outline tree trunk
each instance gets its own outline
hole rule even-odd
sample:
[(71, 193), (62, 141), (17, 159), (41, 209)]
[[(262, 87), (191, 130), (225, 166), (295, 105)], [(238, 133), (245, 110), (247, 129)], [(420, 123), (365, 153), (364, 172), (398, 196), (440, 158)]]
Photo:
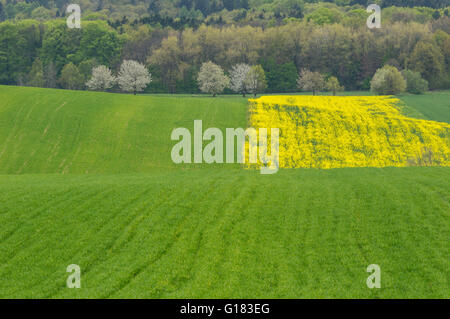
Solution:
[(213, 97), (216, 97), (216, 93), (213, 93)]

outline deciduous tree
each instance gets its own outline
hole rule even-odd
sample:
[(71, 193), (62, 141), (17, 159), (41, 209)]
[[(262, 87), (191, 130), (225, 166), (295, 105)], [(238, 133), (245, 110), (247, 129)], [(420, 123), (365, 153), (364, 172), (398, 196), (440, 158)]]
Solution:
[(178, 45), (178, 41), (176, 36), (171, 36), (163, 40), (160, 48), (154, 51), (152, 55), (148, 59), (148, 63), (158, 66), (161, 72), (161, 76), (164, 83), (168, 87), (171, 92), (175, 92), (177, 80), (183, 79), (184, 72), (188, 68), (188, 64), (184, 63), (182, 59), (183, 52)]
[(248, 73), (245, 80), (245, 84), (247, 88), (250, 93), (253, 93), (254, 97), (259, 93), (264, 91), (267, 87), (267, 83), (265, 73), (261, 65), (256, 65), (251, 67), (251, 69)]
[(133, 92), (136, 96), (136, 93), (141, 91), (145, 89), (152, 80), (150, 74), (145, 66), (136, 61), (130, 60), (124, 60), (121, 66), (117, 77), (117, 81), (119, 85), (122, 90), (128, 92)]
[(32, 67), (29, 74), (28, 75), (28, 83), (26, 83), (30, 86), (39, 87), (44, 87), (45, 84), (43, 66), (42, 61), (38, 58), (36, 58), (33, 63)]
[(72, 90), (81, 89), (82, 89), (84, 82), (84, 78), (80, 71), (79, 70), (74, 64), (70, 62), (63, 67), (59, 81), (60, 85), (64, 88)]
[(410, 63), (409, 64), (410, 68), (421, 73), (421, 74), (429, 83), (431, 88), (436, 88), (440, 87), (440, 82), (442, 79), (443, 71), (445, 70), (444, 65), (444, 58), (438, 47), (433, 43), (423, 41), (419, 41), (415, 47), (411, 55)]
[(224, 73), (223, 69), (219, 66), (211, 62), (207, 62), (202, 65), (197, 78), (200, 90), (205, 93), (213, 94), (214, 98), (218, 94), (222, 92), (230, 84), (230, 80)]
[(407, 83), (406, 91), (413, 94), (421, 94), (425, 93), (428, 89), (428, 81), (422, 78), (419, 72), (415, 72), (411, 70), (405, 70), (401, 72)]
[(50, 62), (46, 65), (45, 70), (45, 86), (48, 88), (56, 88), (57, 84), (57, 73), (55, 65), (53, 62)]
[(344, 87), (340, 85), (339, 81), (336, 77), (332, 76), (327, 80), (326, 84), (326, 88), (330, 91), (333, 92), (333, 95), (336, 95), (336, 92), (345, 90), (344, 89)]
[(99, 65), (101, 66), (94, 67), (92, 70), (92, 76), (91, 78), (86, 84), (87, 87), (92, 90), (102, 90), (100, 91), (106, 90), (110, 88), (115, 84), (116, 80), (116, 79), (112, 74), (110, 69), (103, 65)]
[(321, 91), (325, 86), (325, 81), (323, 75), (318, 72), (310, 72), (312, 71), (306, 69), (302, 69), (300, 73), (299, 77), (297, 80), (297, 84), (298, 88), (304, 91), (312, 91), (314, 96), (317, 91)]
[(245, 98), (245, 96), (248, 91), (245, 81), (247, 76), (251, 69), (250, 65), (244, 64), (238, 64), (233, 66), (231, 71), (230, 74), (230, 87), (234, 92), (241, 93)]
[(383, 95), (392, 95), (401, 93), (406, 90), (406, 81), (398, 70), (398, 69), (393, 66), (387, 65), (382, 68), (378, 69), (373, 78), (371, 82), (371, 91)]

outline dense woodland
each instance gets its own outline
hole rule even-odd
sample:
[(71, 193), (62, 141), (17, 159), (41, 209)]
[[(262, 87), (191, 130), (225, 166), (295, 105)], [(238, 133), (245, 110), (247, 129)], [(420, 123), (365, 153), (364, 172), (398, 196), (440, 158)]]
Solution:
[(232, 18), (239, 21), (246, 22), (260, 18), (264, 20), (273, 17), (277, 18), (288, 17), (300, 18), (310, 13), (318, 3), (333, 4), (346, 10), (355, 4), (365, 7), (372, 3), (376, 3), (385, 8), (393, 6), (402, 7), (426, 7), (436, 9), (441, 9), (450, 5), (448, 0), (327, 0), (323, 1), (315, 0), (79, 0), (75, 1), (71, 0), (1, 0), (2, 18), (11, 19), (16, 17), (23, 18), (53, 18), (63, 15), (67, 5), (71, 3), (80, 4), (84, 11), (98, 12), (112, 19), (120, 19), (124, 16), (130, 19), (146, 16), (153, 16), (158, 15), (162, 17), (200, 20), (204, 22), (207, 18), (213, 19), (221, 16), (225, 20)]
[[(367, 90), (375, 71), (385, 65), (417, 71), (428, 81), (431, 89), (450, 88), (450, 35), (449, 0), (382, 0), (378, 1), (352, 0), (319, 1), (307, 0), (133, 0), (83, 0), (77, 1), (55, 0), (0, 0), (0, 84), (84, 89), (94, 66), (105, 65), (116, 72), (123, 60), (135, 60), (146, 65), (151, 73), (153, 80), (146, 92), (198, 93), (197, 75), (203, 62), (211, 61), (219, 65), (228, 73), (238, 62), (262, 66), (267, 80), (267, 92), (297, 92), (297, 78), (302, 69), (317, 71), (328, 77), (335, 76), (347, 90)], [(65, 19), (65, 7), (71, 2), (78, 2), (82, 10), (82, 29), (68, 29)], [(368, 2), (381, 4), (382, 8), (382, 29), (369, 29), (366, 25), (367, 16), (366, 7)]]

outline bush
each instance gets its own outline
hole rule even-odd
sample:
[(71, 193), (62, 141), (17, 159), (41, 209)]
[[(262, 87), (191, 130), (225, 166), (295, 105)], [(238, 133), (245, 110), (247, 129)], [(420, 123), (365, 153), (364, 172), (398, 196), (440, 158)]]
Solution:
[(420, 73), (419, 72), (415, 72), (411, 70), (405, 70), (401, 72), (403, 76), (406, 81), (407, 85), (406, 91), (413, 94), (421, 94), (425, 93), (428, 89), (428, 81), (422, 78)]
[(384, 67), (377, 70), (374, 76), (371, 81), (371, 91), (383, 95), (393, 95), (401, 93), (406, 90), (406, 81), (396, 67), (385, 65)]

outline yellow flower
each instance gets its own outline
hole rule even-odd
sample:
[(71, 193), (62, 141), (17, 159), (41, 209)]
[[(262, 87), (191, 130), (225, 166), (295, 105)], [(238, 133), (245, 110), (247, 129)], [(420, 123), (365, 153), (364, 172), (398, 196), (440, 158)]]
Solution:
[(379, 167), (394, 166), (401, 167), (415, 165), (450, 166), (450, 124), (409, 118), (401, 114), (398, 99), (390, 96), (347, 97), (307, 96), (265, 96), (260, 98), (250, 100), (250, 126), (257, 128), (280, 128), (279, 149), (280, 167), (289, 168), (311, 167), (318, 168), (363, 167)]

